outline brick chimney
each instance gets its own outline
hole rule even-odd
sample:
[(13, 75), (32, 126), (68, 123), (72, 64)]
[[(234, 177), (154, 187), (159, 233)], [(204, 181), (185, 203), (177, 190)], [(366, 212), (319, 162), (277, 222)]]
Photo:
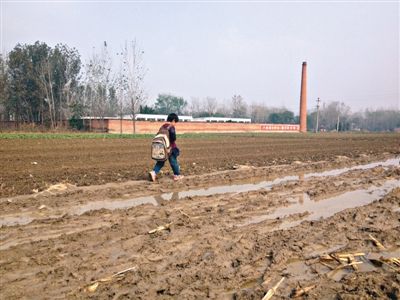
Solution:
[(302, 66), (301, 89), (300, 100), (300, 132), (307, 132), (307, 71), (307, 63), (303, 61)]

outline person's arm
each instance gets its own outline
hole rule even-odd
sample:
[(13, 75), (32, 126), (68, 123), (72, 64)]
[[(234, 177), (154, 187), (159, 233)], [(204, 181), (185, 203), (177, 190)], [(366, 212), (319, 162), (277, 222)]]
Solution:
[(170, 127), (169, 132), (170, 143), (172, 144), (173, 143), (176, 141), (176, 132), (174, 127)]

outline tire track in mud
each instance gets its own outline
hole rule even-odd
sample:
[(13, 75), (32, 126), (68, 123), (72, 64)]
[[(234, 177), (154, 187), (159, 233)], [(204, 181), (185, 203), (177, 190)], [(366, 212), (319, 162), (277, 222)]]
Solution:
[[(309, 254), (316, 251), (323, 252), (339, 245), (344, 249), (374, 247), (365, 243), (366, 232), (373, 232), (388, 245), (397, 247), (395, 234), (399, 227), (399, 213), (392, 208), (400, 205), (397, 191), (386, 201), (376, 201), (369, 205), (346, 210), (326, 219), (302, 222), (293, 228), (271, 232), (270, 228), (276, 228), (286, 221), (301, 221), (307, 214), (291, 214), (285, 217), (244, 226), (239, 225), (253, 218), (270, 214), (283, 207), (288, 207), (304, 193), (321, 203), (327, 198), (352, 191), (383, 185), (390, 180), (399, 180), (399, 171), (397, 166), (378, 166), (371, 169), (355, 169), (325, 177), (318, 176), (285, 182), (259, 189), (213, 195), (187, 195), (181, 199), (159, 200), (158, 206), (148, 204), (121, 210), (102, 210), (87, 212), (81, 215), (67, 215), (57, 219), (38, 220), (26, 225), (1, 227), (1, 244), (18, 241), (11, 248), (0, 250), (1, 282), (6, 297), (10, 299), (23, 297), (40, 298), (43, 292), (50, 298), (62, 297), (79, 298), (91, 297), (100, 299), (111, 298), (125, 291), (131, 298), (190, 298), (197, 297), (238, 298), (261, 297), (270, 286), (265, 281), (273, 282), (283, 273), (289, 278), (282, 286), (282, 299), (291, 293), (290, 289), (300, 281), (305, 284), (316, 278), (325, 289), (316, 289), (317, 296), (324, 299), (338, 285), (317, 275), (311, 279), (295, 272), (301, 267), (290, 264), (299, 260), (299, 266)], [(26, 209), (32, 206), (38, 207), (38, 199), (45, 200), (49, 207), (53, 205), (62, 210), (77, 205), (85, 192), (64, 194), (20, 200)], [(101, 284), (96, 292), (92, 294), (84, 290), (86, 284), (124, 269), (136, 265), (138, 270), (128, 274), (119, 281)], [(147, 231), (172, 221), (172, 228), (149, 236)], [(183, 181), (181, 186), (161, 187), (155, 189), (166, 194), (177, 192), (186, 185)], [(253, 168), (246, 167), (237, 171), (238, 177), (252, 176), (258, 171)], [(288, 166), (278, 166), (268, 170), (274, 174), (287, 174)], [(391, 273), (379, 272), (382, 282), (390, 278)], [(307, 165), (298, 165), (294, 169), (309, 173)], [(96, 192), (88, 189), (91, 201), (96, 199)], [(12, 203), (17, 210), (19, 200)], [(108, 189), (108, 197), (114, 193)], [(125, 200), (129, 198), (134, 193), (126, 195)]]
[[(124, 209), (144, 204), (160, 205), (163, 200), (175, 200), (187, 197), (204, 196), (213, 196), (223, 194), (262, 190), (270, 190), (279, 185), (293, 182), (297, 183), (317, 177), (337, 176), (353, 170), (366, 170), (378, 167), (386, 167), (399, 165), (400, 159), (389, 159), (384, 161), (365, 164), (319, 172), (303, 173), (299, 175), (289, 175), (268, 181), (262, 181), (258, 182), (254, 178), (248, 183), (231, 183), (228, 185), (214, 186), (210, 186), (200, 189), (185, 189), (181, 191), (166, 192), (162, 194), (158, 194), (138, 197), (135, 198), (126, 193), (124, 198), (113, 197), (113, 199), (104, 200), (92, 199), (83, 204), (80, 198), (85, 198), (84, 191), (92, 191), (96, 192), (96, 187), (83, 188), (78, 188), (72, 185), (61, 184), (53, 186), (47, 190), (36, 194), (32, 197), (21, 196), (12, 198), (0, 199), (0, 201), (3, 205), (3, 213), (0, 217), (0, 226), (25, 225), (35, 220), (46, 219), (56, 219), (68, 215), (80, 215), (88, 211), (104, 209), (114, 210), (119, 209)], [(26, 203), (21, 203), (23, 199), (39, 202), (54, 198), (57, 203), (56, 207), (51, 208), (42, 204), (39, 208), (35, 207), (27, 208), (14, 214), (10, 214), (10, 210), (5, 209), (10, 204), (14, 202), (27, 206)], [(79, 203), (73, 205), (67, 201), (70, 208), (63, 208), (61, 201), (56, 201), (57, 197), (65, 195), (69, 201), (74, 193), (79, 195)], [(117, 184), (108, 184), (107, 187), (103, 186), (97, 187), (102, 190), (121, 189), (121, 186)], [(239, 166), (238, 169), (250, 172), (257, 173), (257, 168), (252, 168), (245, 166)], [(140, 185), (140, 182), (135, 182), (136, 186)], [(302, 197), (309, 197), (305, 193)], [(54, 192), (61, 192), (59, 195)]]

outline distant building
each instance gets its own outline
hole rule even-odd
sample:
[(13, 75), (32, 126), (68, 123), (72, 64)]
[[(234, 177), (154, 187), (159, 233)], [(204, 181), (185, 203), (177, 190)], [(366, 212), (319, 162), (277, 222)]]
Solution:
[[(180, 122), (202, 122), (225, 123), (251, 123), (251, 118), (241, 118), (219, 117), (214, 117), (194, 118), (191, 116), (179, 115)], [(150, 114), (135, 114), (135, 121), (166, 121), (168, 115)], [(82, 119), (90, 120), (89, 119), (95, 120), (99, 119), (110, 120), (117, 120), (121, 118), (117, 117), (106, 117), (102, 118), (98, 117), (83, 117)], [(132, 115), (124, 115), (121, 120), (132, 120)]]
[[(180, 115), (179, 120), (183, 122), (221, 122), (226, 123), (224, 122), (245, 123), (251, 123), (251, 119), (249, 118), (241, 118), (219, 117), (210, 117), (198, 118), (194, 118), (191, 116)], [(167, 115), (145, 114), (138, 114), (135, 116), (135, 120), (140, 121), (166, 121), (167, 119)], [(125, 119), (131, 119), (131, 115), (127, 115), (122, 118)]]
[[(167, 119), (167, 115), (146, 114), (136, 114), (135, 116), (135, 120), (140, 121), (166, 121)], [(182, 122), (188, 122), (193, 121), (193, 117), (191, 116), (179, 116), (179, 120)], [(124, 116), (124, 119), (132, 119), (131, 115), (126, 115), (128, 116)]]
[[(191, 116), (179, 116), (180, 121), (178, 126), (179, 128), (179, 133), (223, 132), (299, 132), (300, 128), (299, 124), (266, 124), (252, 123), (250, 118), (209, 117), (199, 118), (194, 118)], [(83, 123), (85, 130), (115, 133), (133, 133), (153, 134), (157, 132), (159, 128), (167, 119), (167, 115), (141, 114), (137, 114), (135, 117), (136, 122), (132, 122), (131, 115), (126, 115), (121, 118), (117, 117), (107, 117), (103, 118), (95, 117), (83, 117)]]
[(229, 122), (234, 123), (251, 123), (251, 119), (249, 118), (239, 118), (221, 117), (205, 117), (203, 118), (194, 118), (193, 121), (196, 122), (210, 122), (225, 123)]

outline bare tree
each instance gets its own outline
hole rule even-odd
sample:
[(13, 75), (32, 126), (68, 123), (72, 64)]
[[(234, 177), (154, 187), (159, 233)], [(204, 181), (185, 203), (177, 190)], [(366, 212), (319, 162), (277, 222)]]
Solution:
[(32, 67), (35, 71), (35, 78), (41, 86), (38, 104), (39, 108), (37, 109), (39, 114), (35, 121), (43, 120), (43, 111), (42, 98), (47, 105), (50, 122), (50, 126), (53, 128), (57, 126), (63, 125), (63, 120), (68, 119), (71, 115), (70, 110), (72, 102), (78, 91), (78, 75), (80, 71), (80, 67), (81, 63), (79, 54), (76, 49), (67, 46), (59, 43), (54, 49), (48, 48), (47, 45), (35, 45), (30, 47), (41, 53), (41, 59)]
[(122, 127), (123, 116), (126, 108), (126, 98), (124, 92), (123, 94), (123, 90), (118, 88), (118, 85), (117, 88), (117, 111), (120, 121), (120, 134), (124, 133), (123, 132)]
[(6, 60), (6, 56), (4, 57), (0, 52), (0, 121), (7, 120), (8, 120), (9, 116), (9, 114), (6, 108), (7, 102), (8, 100), (9, 102), (9, 85), (7, 65)]
[(50, 124), (51, 128), (55, 128), (56, 124), (56, 116), (55, 99), (53, 91), (53, 87), (52, 68), (51, 61), (47, 58), (40, 66), (39, 74), (39, 78), (46, 95), (45, 102), (47, 103), (48, 107), (50, 120)]
[(194, 116), (198, 116), (203, 110), (202, 104), (199, 98), (195, 97), (191, 97), (190, 102), (189, 100), (188, 111), (189, 113)]
[(206, 97), (205, 100), (205, 108), (206, 114), (207, 112), (209, 116), (213, 116), (216, 112), (218, 103), (217, 102), (216, 98), (210, 97)]
[[(347, 119), (350, 112), (350, 108), (343, 103), (337, 101), (327, 103), (326, 105), (324, 102), (322, 109), (320, 113), (320, 121), (321, 128), (328, 130), (334, 130), (339, 131), (341, 127), (343, 131), (343, 129)], [(342, 123), (342, 125), (339, 124)]]
[[(120, 65), (120, 69), (116, 78), (116, 85), (117, 107), (117, 113), (119, 117), (120, 121), (120, 133), (121, 135), (123, 131), (122, 128), (122, 123), (124, 114), (127, 112), (128, 107), (128, 103), (126, 95), (126, 79), (124, 75), (124, 68), (125, 66), (123, 62), (121, 61)], [(124, 53), (120, 52), (122, 53), (117, 53), (117, 55), (121, 55)]]
[(237, 118), (246, 117), (247, 113), (247, 106), (243, 99), (243, 97), (239, 95), (234, 95), (232, 98), (232, 116)]
[(252, 121), (252, 122), (259, 123), (266, 123), (271, 112), (266, 106), (258, 104), (252, 104), (250, 107), (250, 114)]
[(146, 71), (144, 65), (143, 56), (144, 52), (138, 47), (136, 40), (130, 42), (126, 42), (122, 50), (122, 68), (120, 71), (120, 87), (122, 90), (122, 94), (126, 97), (133, 124), (133, 133), (136, 134), (135, 117), (141, 105), (143, 105), (146, 99), (146, 96), (143, 84)]
[(230, 102), (232, 100), (226, 99), (222, 100), (224, 101), (220, 101), (218, 106), (217, 107), (216, 114), (220, 116), (223, 116), (228, 117), (232, 112)]
[(105, 41), (104, 44), (100, 52), (101, 53), (94, 53), (86, 66), (86, 88), (88, 91), (87, 95), (90, 109), (92, 116), (99, 117), (102, 123), (102, 127), (104, 131), (104, 119), (106, 115), (109, 97), (109, 92), (112, 85), (111, 60), (107, 47), (107, 43)]

